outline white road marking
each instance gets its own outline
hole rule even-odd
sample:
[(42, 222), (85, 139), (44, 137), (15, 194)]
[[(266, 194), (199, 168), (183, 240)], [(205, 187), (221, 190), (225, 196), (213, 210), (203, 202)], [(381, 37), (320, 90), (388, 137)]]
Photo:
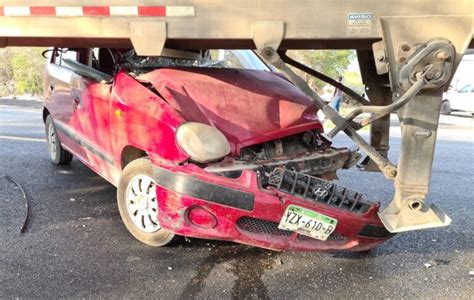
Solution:
[(17, 106), (0, 105), (0, 111), (13, 112), (19, 112), (24, 113), (22, 112), (33, 113), (41, 113), (41, 109), (39, 107), (38, 109), (32, 108), (25, 108)]
[(37, 142), (41, 142), (42, 143), (46, 142), (44, 139), (36, 138), (23, 137), (15, 136), (8, 136), (0, 135), (0, 139), (10, 140), (21, 141)]

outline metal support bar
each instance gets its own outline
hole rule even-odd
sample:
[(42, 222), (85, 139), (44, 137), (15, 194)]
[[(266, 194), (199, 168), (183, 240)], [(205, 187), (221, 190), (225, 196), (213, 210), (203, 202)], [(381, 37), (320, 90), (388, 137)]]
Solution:
[(379, 213), (382, 220), (388, 231), (395, 232), (443, 226), (450, 225), (451, 219), (443, 213), (433, 204), (429, 205), (425, 204), (425, 199), (428, 189), (434, 153), (441, 102), (442, 88), (437, 91), (418, 95), (415, 100), (410, 102), (398, 113), (402, 124), (402, 136), (399, 163), (399, 172), (395, 181), (396, 192), (392, 201), (385, 210)]
[[(379, 75), (377, 71), (376, 64), (383, 56), (377, 56), (377, 51), (365, 50), (357, 50), (357, 56), (362, 80), (365, 86), (365, 91), (366, 95), (370, 101), (371, 105), (386, 106), (393, 102), (392, 99), (392, 93), (389, 84), (389, 78), (387, 74)], [(370, 125), (370, 143), (383, 157), (388, 157), (390, 128), (390, 114), (375, 121)], [(359, 170), (367, 172), (380, 172), (380, 169), (367, 155), (358, 166)]]
[(283, 61), (288, 64), (325, 82), (339, 89), (346, 94), (358, 102), (364, 105), (370, 105), (370, 102), (357, 93), (353, 90), (341, 83), (313, 69), (294, 60), (286, 55), (286, 51), (277, 51)]
[(359, 123), (361, 128), (366, 126), (375, 121), (400, 108), (412, 99), (427, 83), (426, 79), (425, 81), (426, 76), (433, 66), (429, 64), (424, 70), (421, 74), (417, 75), (417, 79), (415, 83), (396, 101), (388, 105), (384, 106), (365, 106), (359, 107), (353, 110), (349, 115), (345, 117), (345, 122), (342, 127), (336, 127), (329, 132), (328, 136), (332, 138), (341, 130), (345, 128), (352, 122), (354, 118), (363, 113), (371, 113), (375, 114), (363, 120)]
[[(322, 99), (308, 86), (306, 82), (292, 71), (279, 56), (275, 49), (271, 47), (265, 47), (259, 50), (259, 53), (265, 61), (284, 73), (291, 82), (307, 95), (318, 108), (322, 110), (325, 115), (337, 126), (341, 126), (344, 122), (344, 119), (329, 105)], [(379, 153), (371, 146), (351, 127), (346, 127), (344, 131), (362, 151), (364, 151), (378, 166), (386, 178), (393, 179), (396, 175), (396, 167), (389, 161)]]

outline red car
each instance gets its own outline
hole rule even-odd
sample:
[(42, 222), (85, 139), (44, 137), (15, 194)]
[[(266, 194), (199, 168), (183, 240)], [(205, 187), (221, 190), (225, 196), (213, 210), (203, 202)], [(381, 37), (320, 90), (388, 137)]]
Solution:
[(54, 49), (47, 67), (46, 92), (43, 111), (50, 157), (56, 165), (69, 164), (74, 156), (116, 187), (119, 211), (125, 226), (135, 238), (149, 245), (162, 246), (171, 242), (176, 235), (210, 239), (228, 240), (275, 250), (367, 250), (391, 237), (376, 215), (380, 204), (368, 202), (358, 193), (332, 183), (338, 169), (351, 167), (359, 160), (359, 153), (345, 148), (334, 149), (324, 133), (312, 102), (285, 78), (271, 71), (251, 50), (218, 50), (195, 52), (170, 50), (166, 57), (138, 57), (133, 50), (96, 48), (92, 49)]

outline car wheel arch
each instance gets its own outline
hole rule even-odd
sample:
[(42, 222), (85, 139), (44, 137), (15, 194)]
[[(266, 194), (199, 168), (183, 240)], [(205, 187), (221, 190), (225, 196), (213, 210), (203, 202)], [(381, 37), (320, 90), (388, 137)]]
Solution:
[(139, 148), (130, 145), (123, 147), (121, 154), (121, 158), (120, 163), (122, 171), (130, 162), (131, 162), (139, 158), (145, 157), (148, 156), (147, 152)]
[(50, 114), (49, 110), (45, 107), (43, 107), (42, 118), (44, 123), (46, 123), (46, 119)]

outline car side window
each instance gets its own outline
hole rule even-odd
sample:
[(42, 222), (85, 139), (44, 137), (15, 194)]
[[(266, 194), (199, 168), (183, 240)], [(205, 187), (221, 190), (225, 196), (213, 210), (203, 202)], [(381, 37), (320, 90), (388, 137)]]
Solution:
[(269, 69), (252, 51), (246, 50), (227, 50), (222, 49), (218, 50), (210, 50), (209, 52), (211, 61), (221, 62), (222, 65), (227, 68), (246, 69), (260, 70), (264, 70), (268, 71)]
[(114, 75), (116, 68), (116, 63), (117, 59), (114, 53), (111, 49), (105, 48), (93, 48), (91, 52), (91, 67), (99, 71), (109, 75)]
[(79, 62), (80, 54), (77, 50), (73, 50), (65, 48), (56, 48), (54, 54), (54, 59), (53, 63), (60, 66), (66, 67), (64, 63), (64, 59), (69, 59), (76, 62)]
[(99, 82), (108, 82), (113, 78), (110, 75), (100, 71), (93, 66), (97, 63), (92, 50), (87, 48), (67, 49), (63, 49), (57, 48), (54, 53), (54, 57), (52, 63), (72, 71), (82, 77), (90, 79)]
[(471, 89), (471, 85), (467, 85), (465, 86), (458, 91), (458, 93), (468, 93)]

